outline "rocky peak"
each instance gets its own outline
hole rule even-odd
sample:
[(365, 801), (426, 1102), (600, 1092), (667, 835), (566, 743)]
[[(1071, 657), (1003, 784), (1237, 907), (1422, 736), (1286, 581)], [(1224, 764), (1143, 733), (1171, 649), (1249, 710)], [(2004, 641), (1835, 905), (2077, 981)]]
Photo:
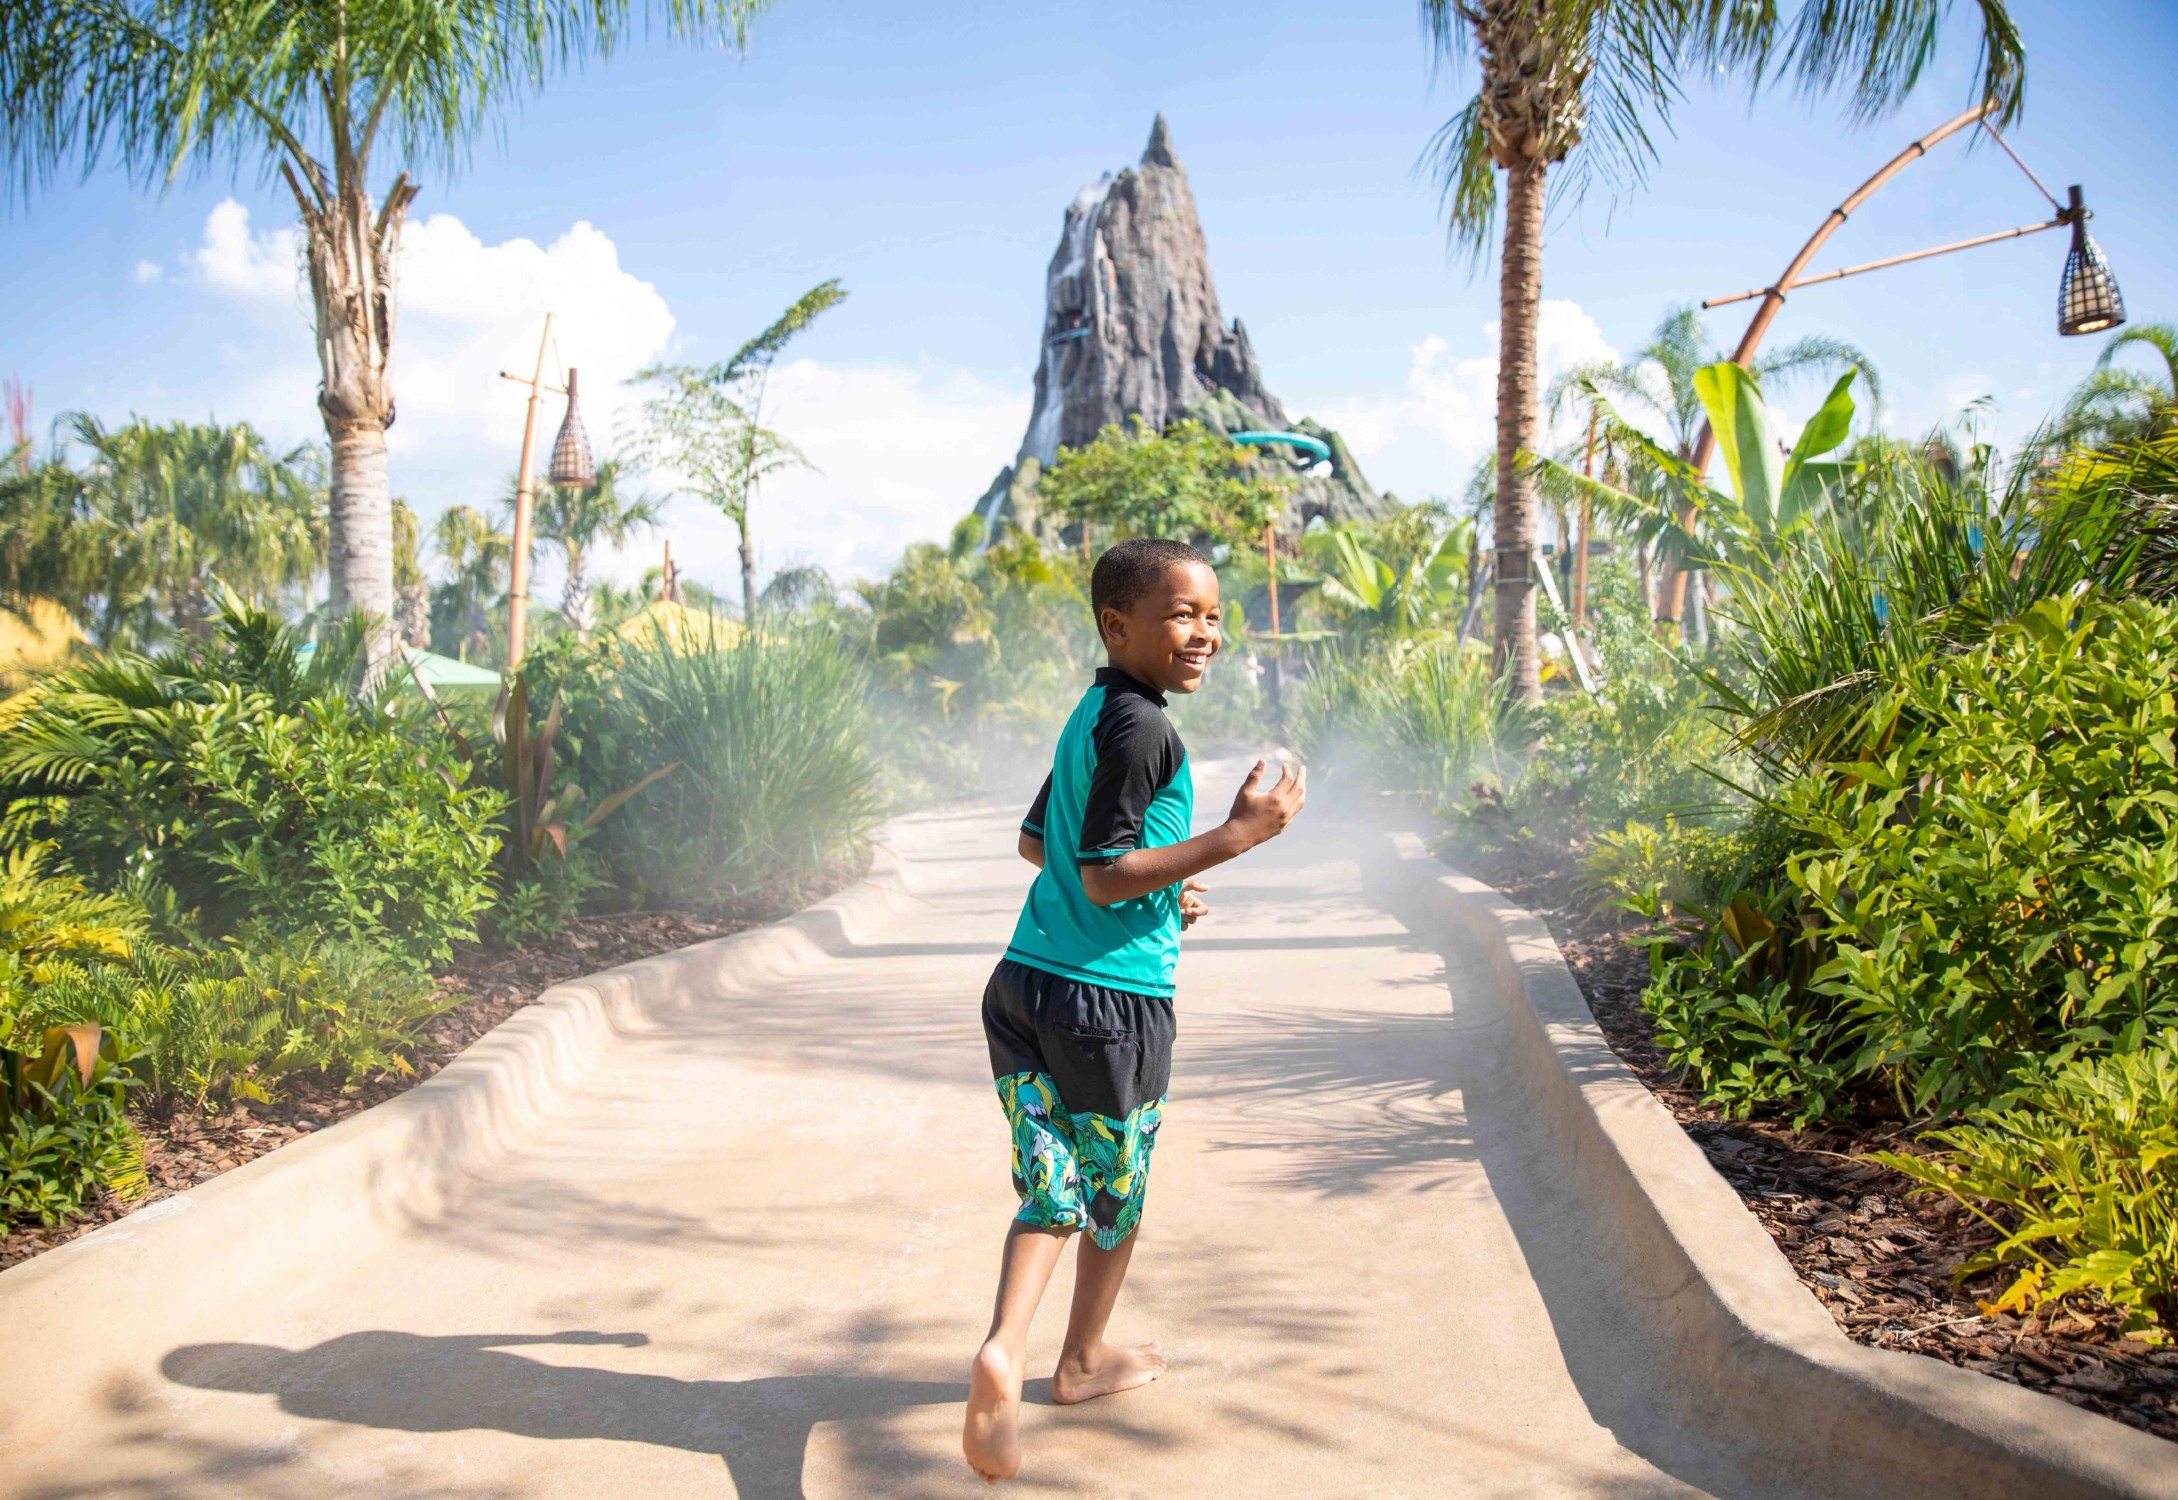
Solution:
[[(1065, 213), (1060, 241), (1047, 269), (1046, 309), (1031, 418), (1015, 464), (985, 495), (986, 518), (994, 520), (1030, 466), (1052, 463), (1059, 449), (1086, 446), (1107, 425), (1125, 426), (1136, 416), (1154, 430), (1191, 416), (1220, 431), (1291, 430), (1294, 424), (1267, 387), (1244, 325), (1223, 320), (1191, 185), (1160, 113), (1138, 164), (1081, 189)], [(1341, 519), (1380, 514), (1386, 506), (1363, 479), (1343, 443), (1333, 443), (1333, 461), (1301, 481), (1289, 524), (1298, 527), (1319, 513)]]
[(1180, 164), (1172, 150), (1169, 131), (1165, 118), (1160, 111), (1154, 119), (1151, 134), (1141, 158), (1141, 165), (1166, 167), (1179, 170)]

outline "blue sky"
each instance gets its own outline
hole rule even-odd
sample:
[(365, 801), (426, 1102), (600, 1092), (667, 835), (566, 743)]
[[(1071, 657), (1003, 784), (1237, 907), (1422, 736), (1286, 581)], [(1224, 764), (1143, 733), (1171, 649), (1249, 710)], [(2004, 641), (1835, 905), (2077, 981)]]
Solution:
[[(653, 357), (708, 359), (732, 348), (818, 279), (843, 277), (852, 298), (796, 346), (780, 377), (779, 420), (823, 471), (779, 481), (761, 500), (756, 523), (765, 566), (814, 559), (844, 574), (882, 569), (909, 539), (940, 535), (1012, 453), (1026, 419), (1045, 273), (1065, 205), (1080, 185), (1134, 160), (1159, 109), (1194, 182), (1225, 312), (1246, 320), (1272, 386), (1291, 408), (1347, 430), (1373, 479), (1410, 498), (1457, 490), (1488, 440), (1495, 283), (1448, 253), (1431, 186), (1414, 169), (1429, 134), (1471, 91), (1465, 71), (1433, 73), (1411, 4), (882, 5), (860, 0), (779, 0), (745, 60), (648, 44), (560, 81), (514, 111), (460, 173), (425, 172), (406, 258), (394, 485), (424, 512), (491, 498), (512, 462), (522, 401), (493, 371), (525, 361), (546, 306), (562, 315), (558, 358), (585, 366), (592, 434), (610, 438), (625, 409), (610, 384)], [(42, 190), (0, 222), (0, 281), (10, 292), (0, 365), (33, 385), (41, 423), (61, 410), (254, 421), (285, 441), (313, 437), (308, 319), (293, 286), (292, 212), (255, 175), (210, 177), (145, 194), (111, 171)], [(1888, 120), (1854, 129), (1838, 105), (1696, 79), (1642, 191), (1557, 207), (1546, 249), (1546, 360), (1631, 352), (1670, 305), (1766, 282), (1835, 201), (1898, 147), (1966, 104), (1974, 48), (1961, 11), (1937, 72)], [(2081, 182), (2135, 321), (2178, 319), (2177, 145), (2163, 127), (2178, 66), (2178, 10), (2147, 0), (2014, 0), (2030, 56), (2027, 116), (2010, 137), (2054, 191)], [(1786, 308), (1776, 338), (1823, 332), (1861, 345), (1884, 374), (1894, 430), (1919, 431), (1987, 395), (2000, 435), (2027, 431), (2094, 362), (2100, 340), (2059, 340), (2053, 328), (2060, 232), (1806, 291)], [(1905, 174), (1836, 238), (1819, 264), (1844, 264), (2048, 217), (2047, 205), (1999, 152), (1960, 138)], [(676, 554), (721, 582), (733, 574), (728, 528), (679, 502), (668, 513)], [(1720, 343), (1736, 337), (1745, 307), (1712, 315)]]

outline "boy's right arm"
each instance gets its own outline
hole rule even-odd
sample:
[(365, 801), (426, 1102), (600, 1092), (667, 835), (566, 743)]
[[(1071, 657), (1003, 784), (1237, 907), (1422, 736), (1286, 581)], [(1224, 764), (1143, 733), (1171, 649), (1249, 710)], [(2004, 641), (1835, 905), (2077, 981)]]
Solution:
[(1108, 863), (1083, 865), (1081, 872), (1083, 892), (1094, 905), (1107, 906), (1149, 894), (1223, 863), (1283, 832), (1305, 803), (1305, 767), (1282, 766), (1278, 780), (1267, 788), (1263, 783), (1268, 764), (1260, 759), (1245, 779), (1226, 822), (1211, 831), (1177, 844), (1133, 850)]

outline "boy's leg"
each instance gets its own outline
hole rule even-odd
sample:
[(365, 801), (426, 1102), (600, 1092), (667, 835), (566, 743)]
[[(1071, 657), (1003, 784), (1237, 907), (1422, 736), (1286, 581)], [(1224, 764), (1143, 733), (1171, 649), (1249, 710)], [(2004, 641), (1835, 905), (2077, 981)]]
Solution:
[(1112, 1249), (1101, 1248), (1093, 1235), (1082, 1235), (1076, 1259), (1076, 1278), (1068, 1328), (1051, 1390), (1055, 1402), (1069, 1404), (1147, 1384), (1163, 1373), (1167, 1363), (1155, 1343), (1133, 1346), (1111, 1346), (1103, 1338), (1130, 1261), (1137, 1235), (1130, 1233)]
[(1000, 1279), (990, 1328), (972, 1363), (969, 1398), (962, 1447), (970, 1466), (988, 1481), (1013, 1478), (1022, 1463), (1017, 1421), (1028, 1335), (1036, 1310), (1071, 1231), (1034, 1226), (1017, 1219), (1011, 1224), (1005, 1242)]

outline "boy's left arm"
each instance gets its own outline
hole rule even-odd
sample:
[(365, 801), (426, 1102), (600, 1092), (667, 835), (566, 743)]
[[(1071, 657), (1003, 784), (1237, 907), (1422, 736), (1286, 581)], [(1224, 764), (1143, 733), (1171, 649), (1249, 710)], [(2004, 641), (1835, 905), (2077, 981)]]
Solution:
[(1021, 825), (1017, 846), (1020, 855), (1040, 870), (1044, 867), (1045, 857), (1043, 832), (1051, 789), (1051, 778), (1048, 774)]

